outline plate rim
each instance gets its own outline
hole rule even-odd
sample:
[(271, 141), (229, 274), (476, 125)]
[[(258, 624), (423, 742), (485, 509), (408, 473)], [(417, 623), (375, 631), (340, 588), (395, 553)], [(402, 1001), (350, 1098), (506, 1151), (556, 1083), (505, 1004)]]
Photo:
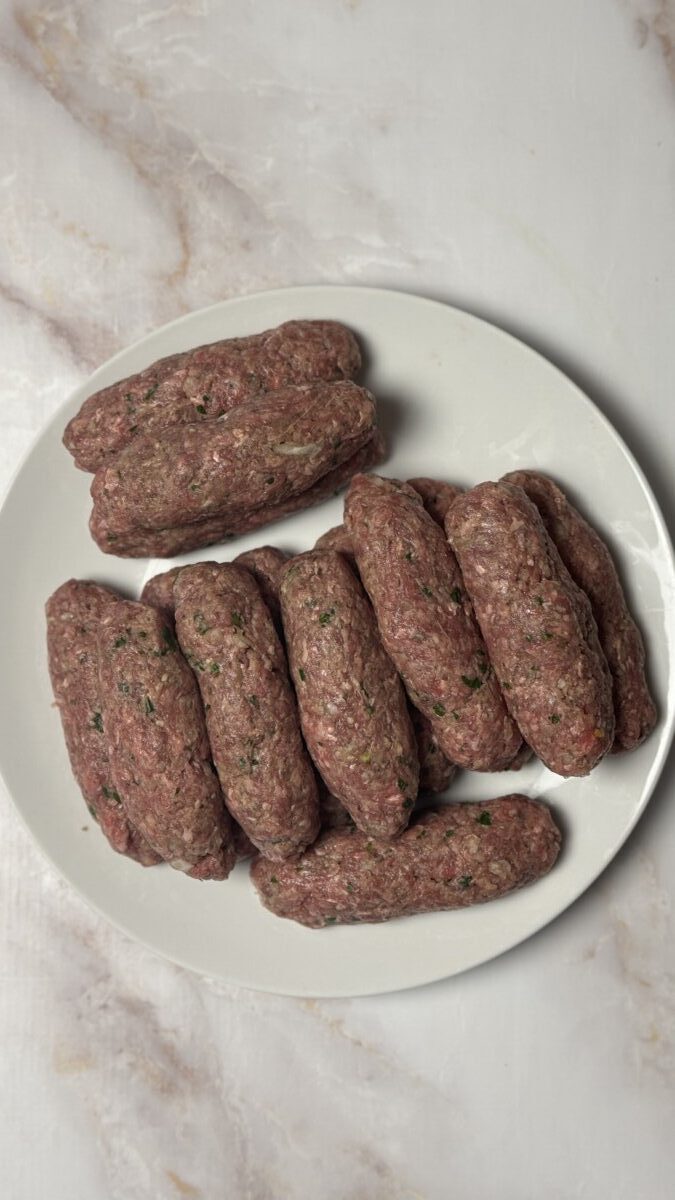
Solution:
[[(459, 306), (405, 289), (338, 283), (319, 283), (258, 290), (223, 299), (183, 314), (150, 330), (109, 357), (72, 389), (34, 433), (18, 460), (0, 497), (0, 529), (3, 523), (5, 509), (17, 482), (40, 442), (55, 425), (63, 420), (64, 411), (83, 393), (90, 394), (98, 377), (130, 353), (153, 340), (220, 310), (242, 307), (257, 300), (296, 299), (339, 292), (405, 302), (451, 313), (482, 327), (536, 360), (574, 392), (585, 408), (599, 418), (604, 430), (622, 453), (639, 481), (663, 546), (667, 548), (669, 574), (675, 582), (675, 550), (668, 526), (652, 487), (634, 453), (604, 412), (577, 383), (554, 362), (527, 342), (496, 323)], [(2, 760), (0, 764), (0, 778), (23, 827), (52, 867), (86, 904), (125, 936), (161, 958), (197, 975), (263, 994), (305, 998), (346, 998), (393, 994), (442, 982), (500, 958), (553, 924), (586, 895), (629, 839), (651, 799), (664, 770), (675, 736), (675, 711), (669, 716), (644, 785), (642, 799), (636, 806), (620, 838), (598, 861), (597, 868), (575, 896), (552, 914), (546, 913), (534, 921), (526, 934), (517, 934), (497, 951), (486, 956), (481, 950), (461, 966), (445, 968), (440, 975), (437, 967), (409, 982), (386, 986), (352, 987), (308, 990), (299, 986), (271, 986), (203, 970), (187, 961), (178, 953), (168, 953), (112, 915), (60, 866), (16, 799), (6, 780)]]

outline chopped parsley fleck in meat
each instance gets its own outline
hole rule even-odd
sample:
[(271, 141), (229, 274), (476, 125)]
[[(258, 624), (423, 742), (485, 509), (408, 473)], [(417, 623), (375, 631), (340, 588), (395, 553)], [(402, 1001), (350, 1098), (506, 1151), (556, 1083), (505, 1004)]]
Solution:
[(200, 403), (195, 406), (197, 412), (201, 415), (206, 415), (207, 410), (205, 404)]
[(203, 614), (198, 611), (193, 614), (193, 623), (197, 632), (202, 635), (207, 633), (211, 627), (207, 623)]
[(186, 657), (189, 664), (194, 670), (203, 672), (205, 668), (204, 662), (195, 657), (190, 651), (186, 651)]
[(405, 798), (402, 805), (403, 809), (410, 809), (413, 807), (414, 803), (413, 799), (409, 798)]
[(547, 641), (551, 640), (553, 638), (553, 634), (549, 631), (548, 630), (544, 630), (542, 636), (542, 640)]
[(112, 800), (119, 805), (121, 802), (121, 798), (118, 792), (114, 788), (110, 788), (103, 784), (102, 791), (106, 799)]
[(463, 674), (461, 677), (463, 683), (468, 687), (473, 690), (477, 690), (481, 687), (483, 682), (480, 678), (476, 677), (469, 677)]
[(468, 874), (463, 876), (459, 878), (459, 884), (462, 889), (465, 889), (469, 887), (473, 881), (472, 875)]
[(104, 729), (103, 724), (103, 720), (102, 715), (100, 711), (93, 712), (92, 725), (99, 733), (103, 733)]
[(244, 624), (243, 619), (240, 613), (236, 610), (232, 610), (231, 615), (232, 623), (235, 628), (242, 629)]
[(426, 585), (421, 585), (421, 590), (423, 595), (428, 598), (433, 598), (433, 591)]
[(461, 591), (459, 587), (455, 587), (450, 594), (452, 600), (457, 604), (461, 603), (462, 595)]
[(127, 644), (127, 636), (122, 635), (115, 639), (114, 644), (115, 649), (119, 648)]
[(278, 879), (275, 875), (270, 877), (270, 882), (273, 884), (278, 884)]
[(335, 614), (335, 608), (330, 609), (325, 611), (320, 614), (318, 619), (321, 626), (325, 626), (330, 623), (332, 619)]
[(257, 695), (250, 695), (248, 698), (249, 703), (256, 709), (259, 709), (259, 701)]
[(453, 836), (454, 836), (454, 829), (450, 828), (445, 831), (444, 836), (445, 838), (449, 838)]
[(543, 606), (544, 602), (542, 596), (538, 595), (534, 597), (535, 601), (535, 603), (539, 606)]
[(452, 710), (452, 715), (455, 720), (460, 720), (460, 715), (456, 710)]
[(400, 791), (406, 792), (408, 786), (406, 780), (400, 777), (397, 780), (397, 785)]
[(153, 385), (145, 394), (142, 398), (143, 401), (149, 401), (154, 395), (158, 389), (158, 384)]
[(486, 826), (490, 826), (492, 823), (491, 815), (488, 811), (484, 810), (476, 817), (476, 822), (481, 825)]
[(212, 661), (209, 667), (209, 673), (215, 676), (219, 675), (221, 670), (219, 662)]
[(155, 707), (150, 697), (146, 695), (144, 698), (144, 704), (143, 704), (146, 715), (150, 715), (155, 712)]
[(438, 717), (442, 717), (446, 714), (446, 709), (442, 703), (438, 702), (433, 705), (433, 711)]
[(349, 894), (353, 894), (354, 890), (354, 885), (350, 882), (349, 881), (346, 885), (346, 889)]
[(299, 668), (298, 673), (298, 674), (300, 681), (304, 682), (306, 679), (306, 674), (303, 668)]
[(551, 724), (557, 725), (561, 719), (558, 713), (552, 713), (549, 718)]
[(404, 556), (407, 561), (412, 561), (414, 556), (412, 550), (410, 550), (410, 549), (406, 551), (405, 556)]
[(123, 694), (129, 694), (130, 690), (130, 686), (128, 682), (120, 681), (118, 684), (118, 691)]

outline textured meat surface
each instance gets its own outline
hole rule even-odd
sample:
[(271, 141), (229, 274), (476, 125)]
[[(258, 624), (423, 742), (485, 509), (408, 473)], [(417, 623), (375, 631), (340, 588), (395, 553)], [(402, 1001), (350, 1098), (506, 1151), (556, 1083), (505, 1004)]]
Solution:
[(268, 858), (278, 861), (300, 852), (316, 837), (319, 826), (317, 787), (314, 773), (302, 741), (295, 699), (290, 685), (284, 651), (256, 581), (244, 567), (233, 564), (203, 563), (183, 568), (175, 586), (177, 635), (183, 650), (196, 675), (203, 700), (213, 757), (230, 811), (259, 850)]
[(376, 430), (368, 442), (345, 461), (327, 473), (310, 488), (275, 505), (267, 506), (246, 514), (235, 522), (228, 516), (219, 516), (195, 523), (156, 531), (134, 529), (123, 535), (115, 535), (99, 546), (103, 551), (118, 556), (141, 557), (170, 557), (226, 540), (238, 534), (249, 532), (329, 499), (338, 494), (355, 474), (381, 462), (385, 455), (385, 442), (380, 432)]
[(612, 675), (615, 718), (614, 750), (631, 750), (638, 746), (653, 729), (657, 718), (656, 708), (650, 693), (645, 671), (645, 652), (641, 634), (631, 615), (610, 551), (600, 536), (567, 499), (563, 492), (551, 479), (535, 471), (516, 471), (505, 476), (504, 480), (523, 488), (542, 516), (545, 526), (573, 579), (589, 597), (597, 625), (600, 642)]
[(434, 727), (425, 715), (410, 704), (410, 713), (415, 733), (420, 770), (419, 781), (419, 791), (437, 793), (445, 791), (457, 773), (457, 766), (449, 760), (441, 748)]
[(450, 509), (445, 526), (456, 554), (494, 667), (510, 709), (529, 745), (550, 770), (564, 776), (585, 776), (613, 744), (614, 729), (611, 680), (587, 597), (574, 583), (544, 527), (541, 516), (522, 489), (511, 484), (487, 482), (458, 497)]
[(374, 840), (358, 830), (335, 829), (325, 832), (294, 866), (285, 865), (275, 872), (262, 858), (254, 862), (250, 871), (263, 904), (277, 915), (317, 928), (338, 923), (379, 922), (406, 915), (461, 908), (495, 899), (543, 877), (554, 865), (560, 848), (560, 833), (548, 808), (519, 794), (480, 804), (452, 804), (425, 811), (398, 839), (387, 842)]
[(136, 436), (170, 425), (212, 419), (267, 392), (317, 379), (336, 380), (354, 377), (361, 367), (360, 351), (354, 336), (343, 326), (333, 321), (290, 321), (279, 327), (250, 337), (224, 340), (157, 361), (143, 371), (91, 395), (68, 425), (63, 440), (79, 467), (93, 472), (113, 457)]
[(288, 557), (286, 553), (275, 547), (266, 545), (241, 553), (234, 559), (235, 563), (246, 568), (253, 576), (259, 587), (264, 600), (276, 623), (279, 624), (281, 620), (279, 594), (282, 572)]
[(328, 788), (348, 809), (358, 827), (375, 836), (393, 836), (407, 824), (418, 790), (418, 764), (414, 736), (401, 683), (380, 642), (374, 615), (356, 576), (342, 555), (335, 552), (314, 550), (290, 560), (282, 576), (281, 601), (285, 635), (306, 744)]
[(316, 540), (315, 549), (331, 550), (340, 553), (346, 557), (353, 568), (355, 564), (352, 540), (344, 524), (340, 524), (329, 529)]
[(351, 382), (310, 384), (281, 391), (234, 410), (217, 420), (168, 427), (154, 434), (140, 435), (125, 447), (110, 466), (103, 466), (95, 475), (91, 489), (94, 502), (91, 524), (92, 533), (99, 545), (109, 544), (110, 539), (137, 528), (164, 529), (218, 516), (236, 525), (257, 509), (275, 506), (307, 490), (325, 474), (346, 460), (373, 436), (375, 408), (371, 394)]
[(226, 878), (235, 860), (231, 825), (212, 764), (202, 709), (196, 682), (161, 614), (155, 608), (122, 600), (103, 615), (98, 632), (99, 676), (105, 709), (105, 728), (112, 778), (129, 817), (159, 855), (175, 867), (199, 878)]
[(49, 599), (46, 606), (48, 658), (51, 681), (62, 724), (72, 770), (88, 807), (113, 849), (147, 866), (162, 861), (130, 822), (111, 775), (105, 731), (106, 718), (99, 685), (97, 631), (105, 613), (119, 602), (119, 597), (108, 589), (87, 581), (70, 580), (62, 585)]
[(174, 587), (175, 582), (182, 568), (175, 567), (150, 578), (145, 584), (140, 597), (140, 602), (153, 606), (161, 612), (167, 622), (173, 625), (173, 615), (175, 610)]
[(436, 522), (443, 528), (448, 509), (457, 496), (461, 494), (462, 489), (449, 483), (432, 479), (427, 477), (417, 477), (407, 481), (421, 497), (426, 509)]
[(459, 766), (480, 771), (500, 770), (512, 760), (522, 739), (505, 706), (455, 558), (447, 544), (443, 531), (425, 510), (418, 494), (408, 485), (374, 476), (359, 475), (352, 480), (345, 504), (345, 520), (352, 537), (359, 571), (374, 607), (384, 647), (403, 678), (413, 703), (431, 722), (440, 745), (447, 757)]

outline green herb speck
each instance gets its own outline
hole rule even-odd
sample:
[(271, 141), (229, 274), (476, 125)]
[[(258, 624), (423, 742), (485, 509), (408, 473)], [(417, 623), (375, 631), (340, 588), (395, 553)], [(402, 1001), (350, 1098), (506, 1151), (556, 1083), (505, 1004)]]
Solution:
[(413, 808), (414, 802), (411, 798), (406, 798), (402, 804), (403, 809), (406, 810)]
[(330, 925), (334, 925), (336, 922), (337, 918), (333, 916), (334, 917), (329, 917), (325, 918), (324, 925), (326, 926)]
[(259, 709), (259, 701), (257, 695), (250, 695), (248, 698), (249, 703), (256, 709)]
[(408, 786), (406, 780), (402, 778), (397, 778), (397, 785), (400, 791), (405, 792)]
[(92, 725), (99, 733), (103, 733), (104, 729), (103, 724), (103, 720), (101, 712), (97, 711), (93, 713)]
[(542, 636), (542, 640), (547, 641), (551, 640), (553, 638), (553, 634), (549, 631), (548, 630), (544, 630)]
[(306, 679), (306, 674), (303, 668), (299, 668), (298, 673), (298, 674), (300, 681), (304, 682)]
[(155, 707), (150, 697), (145, 695), (143, 704), (146, 715), (150, 715), (155, 712)]
[(123, 694), (129, 694), (130, 690), (130, 686), (126, 681), (122, 681), (118, 683), (118, 691)]
[(112, 800), (116, 803), (121, 803), (121, 798), (118, 792), (114, 788), (110, 788), (104, 785), (103, 784), (102, 790), (104, 795), (107, 799)]
[(457, 604), (461, 603), (462, 595), (461, 591), (459, 587), (455, 587), (450, 594), (452, 600)]
[(127, 644), (127, 636), (122, 635), (116, 639), (115, 638), (114, 644), (114, 648), (119, 648)]
[(462, 876), (459, 880), (459, 884), (462, 889), (465, 889), (469, 887), (473, 881), (473, 876), (469, 874)]
[(241, 615), (238, 611), (232, 609), (231, 616), (233, 626), (239, 629), (242, 629), (244, 624), (243, 619)]
[(491, 814), (487, 811), (483, 810), (476, 818), (476, 822), (481, 825), (486, 826), (490, 826), (492, 822)]
[(452, 710), (452, 715), (455, 720), (459, 721), (460, 719), (460, 715), (456, 710)]
[(158, 384), (153, 385), (145, 394), (142, 398), (144, 402), (150, 400), (154, 395), (158, 389)]
[(533, 599), (535, 599), (535, 603), (539, 606), (543, 606), (544, 601), (543, 600), (542, 596), (538, 595)]
[(320, 614), (318, 619), (321, 626), (325, 626), (329, 624), (335, 614), (335, 608), (330, 609), (325, 611)]
[(209, 667), (209, 673), (215, 676), (219, 675), (221, 670), (219, 663), (215, 661), (212, 661)]
[(278, 879), (275, 875), (270, 877), (270, 882), (274, 884), (278, 884)]
[(443, 704), (439, 702), (433, 705), (433, 711), (438, 717), (442, 717), (446, 714), (446, 710)]
[(463, 675), (461, 677), (463, 683), (468, 687), (473, 690), (478, 690), (482, 685), (482, 681), (477, 677), (470, 677)]
[(560, 722), (561, 718), (556, 712), (550, 715), (549, 719), (552, 724), (556, 725)]
[(413, 553), (410, 549), (406, 551), (405, 556), (404, 556), (407, 561), (412, 561), (413, 559)]
[(454, 836), (454, 829), (447, 829), (444, 834), (444, 837), (447, 838)]
[(432, 598), (433, 594), (432, 590), (426, 585), (422, 585), (421, 588), (422, 593), (428, 598)]

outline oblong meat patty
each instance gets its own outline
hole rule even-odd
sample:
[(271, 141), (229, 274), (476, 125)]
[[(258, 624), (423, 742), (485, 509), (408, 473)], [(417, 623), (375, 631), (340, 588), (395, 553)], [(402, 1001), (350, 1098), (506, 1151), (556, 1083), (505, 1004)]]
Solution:
[(296, 690), (304, 736), (310, 752), (328, 788), (347, 808), (358, 826), (373, 835), (393, 836), (406, 826), (417, 794), (419, 770), (414, 736), (401, 683), (380, 642), (374, 616), (358, 580), (344, 558), (336, 552), (312, 550), (289, 561), (282, 576), (281, 593), (282, 615), (291, 671)]
[(438, 742), (449, 759), (460, 766), (477, 771), (501, 770), (514, 758), (522, 739), (505, 706), (456, 561), (438, 524), (425, 510), (418, 494), (408, 485), (379, 477), (359, 475), (352, 480), (345, 503), (346, 526), (351, 534), (359, 572), (374, 607), (383, 644), (402, 677), (413, 702), (432, 723)]
[(150, 606), (121, 600), (102, 615), (97, 637), (100, 689), (104, 704), (104, 727), (112, 779), (130, 819), (158, 854), (176, 868), (199, 878), (224, 879), (235, 862), (231, 825), (212, 763), (198, 689), (193, 676), (161, 614)]
[(452, 804), (425, 811), (399, 838), (387, 842), (374, 840), (358, 830), (336, 828), (327, 830), (296, 864), (275, 869), (261, 858), (253, 862), (251, 875), (262, 902), (272, 913), (314, 928), (340, 923), (377, 922), (424, 912), (462, 908), (495, 899), (541, 878), (552, 868), (558, 856), (561, 836), (547, 806), (521, 795), (511, 795), (489, 802)]
[(448, 509), (457, 496), (461, 494), (462, 489), (452, 484), (427, 477), (418, 477), (407, 480), (408, 484), (422, 497), (425, 508), (437, 523), (443, 528)]
[(281, 618), (279, 594), (282, 573), (288, 558), (288, 554), (273, 546), (266, 545), (243, 552), (236, 556), (234, 560), (235, 564), (245, 567), (253, 576), (259, 587), (263, 598), (276, 624), (280, 626)]
[(145, 584), (141, 593), (140, 601), (158, 609), (172, 626), (175, 609), (174, 584), (180, 572), (183, 568), (178, 566), (151, 577)]
[(487, 482), (472, 489), (454, 501), (446, 520), (447, 533), (458, 559), (492, 663), (510, 709), (526, 741), (549, 769), (563, 776), (585, 776), (613, 744), (614, 728), (611, 682), (587, 596), (574, 583), (544, 527), (541, 516), (522, 489), (511, 484)]
[[(91, 489), (94, 505), (90, 525), (92, 535), (102, 549), (116, 553), (139, 553), (128, 548), (141, 531), (162, 531), (216, 519), (228, 532), (243, 531), (255, 512), (271, 510), (301, 495), (373, 439), (375, 406), (371, 394), (352, 383), (314, 384), (286, 389), (225, 415), (215, 421), (169, 427), (151, 435), (139, 435), (121, 451), (112, 464), (97, 471)], [(196, 545), (204, 544), (204, 529), (195, 531)]]
[(314, 773), (302, 742), (296, 704), (288, 676), (284, 651), (257, 582), (244, 567), (233, 564), (202, 563), (183, 568), (175, 585), (177, 637), (196, 675), (203, 700), (213, 756), (229, 810), (264, 856), (276, 861), (298, 854), (315, 838), (319, 828), (318, 796)]
[(276, 328), (252, 336), (219, 341), (156, 361), (139, 373), (103, 389), (87, 398), (64, 432), (64, 443), (80, 468), (94, 472), (136, 437), (168, 426), (215, 418), (258, 397), (262, 393), (317, 379), (334, 380), (353, 377), (360, 369), (361, 357), (357, 341), (348, 329), (334, 321), (290, 321)]
[(104, 614), (122, 600), (109, 589), (91, 582), (72, 579), (57, 589), (46, 604), (48, 660), (52, 686), (62, 723), (71, 768), (89, 809), (113, 849), (148, 867), (162, 860), (131, 822), (112, 778), (106, 739), (106, 720), (99, 678), (97, 634)]
[(573, 579), (589, 597), (598, 629), (598, 636), (612, 676), (616, 728), (613, 750), (631, 750), (637, 747), (654, 728), (657, 717), (656, 707), (650, 693), (645, 671), (645, 650), (641, 634), (630, 613), (611, 553), (602, 538), (569, 501), (563, 492), (550, 478), (537, 471), (515, 471), (503, 477), (505, 481), (521, 487), (540, 512), (545, 526)]

